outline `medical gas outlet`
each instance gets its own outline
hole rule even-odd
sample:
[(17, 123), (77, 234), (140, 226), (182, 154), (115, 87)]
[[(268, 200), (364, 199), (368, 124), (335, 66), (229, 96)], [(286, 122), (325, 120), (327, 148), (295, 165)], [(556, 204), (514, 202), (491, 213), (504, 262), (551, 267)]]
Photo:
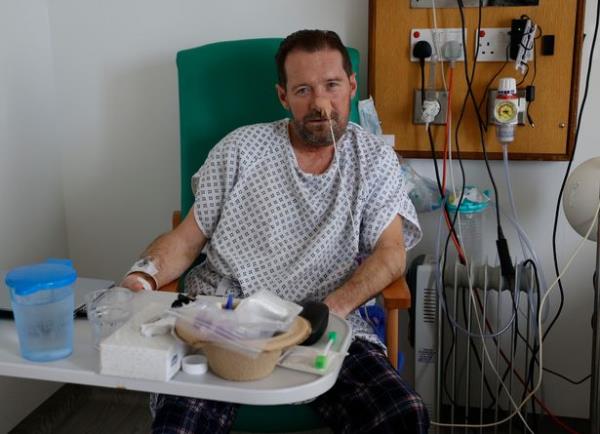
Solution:
[(519, 122), (519, 114), (520, 110), (519, 103), (519, 98), (516, 87), (516, 80), (513, 78), (500, 78), (499, 87), (493, 100), (493, 108), (492, 113), (493, 121), (496, 125), (496, 133), (498, 140), (502, 143), (508, 143), (514, 141), (515, 129)]

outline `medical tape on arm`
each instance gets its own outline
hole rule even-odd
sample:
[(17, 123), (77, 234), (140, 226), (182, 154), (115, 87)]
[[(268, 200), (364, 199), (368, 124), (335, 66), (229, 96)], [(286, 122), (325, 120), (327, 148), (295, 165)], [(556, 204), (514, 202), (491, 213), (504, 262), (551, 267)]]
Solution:
[(152, 280), (154, 284), (154, 288), (151, 287), (151, 284), (148, 280), (141, 276), (135, 276), (140, 283), (141, 283), (145, 290), (149, 290), (158, 289), (158, 281), (156, 277), (158, 273), (158, 270), (152, 258), (147, 257), (136, 261), (130, 269), (126, 274), (126, 277), (134, 273), (142, 273), (147, 276)]
[(133, 276), (142, 286), (144, 291), (153, 291), (153, 289), (152, 285), (147, 279), (142, 276), (136, 275), (137, 276)]

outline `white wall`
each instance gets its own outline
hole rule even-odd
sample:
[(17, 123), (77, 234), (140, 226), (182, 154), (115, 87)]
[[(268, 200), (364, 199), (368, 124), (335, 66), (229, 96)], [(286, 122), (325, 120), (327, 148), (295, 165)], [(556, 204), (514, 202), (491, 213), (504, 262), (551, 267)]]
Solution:
[[(53, 107), (54, 87), (47, 6), (44, 0), (28, 1), (11, 0), (0, 2), (0, 199), (2, 203), (0, 214), (0, 269), (8, 269), (15, 266), (38, 261), (50, 256), (57, 257), (66, 257), (67, 247), (59, 152), (55, 137), (55, 125)], [(31, 410), (49, 396), (61, 384), (16, 380), (0, 377), (0, 432), (7, 431)]]
[(0, 267), (7, 268), (26, 262), (42, 259), (50, 255), (61, 256), (66, 255), (66, 235), (60, 161), (60, 150), (56, 142), (53, 100), (54, 88), (47, 9), (44, 1), (24, 2), (13, 0), (0, 3), (0, 139), (1, 147), (0, 170), (0, 196), (2, 200), (2, 211), (0, 215)]
[[(118, 279), (147, 243), (170, 226), (170, 212), (179, 205), (177, 77), (174, 61), (177, 50), (225, 39), (283, 36), (299, 28), (330, 28), (339, 32), (345, 42), (363, 52), (363, 87), (368, 40), (368, 2), (364, 0), (297, 1), (285, 0), (223, 0), (218, 2), (183, 0), (168, 1), (56, 0), (35, 3), (34, 11), (42, 15), (43, 4), (47, 4), (56, 84), (56, 103), (49, 107), (52, 90), (46, 19), (38, 15), (29, 32), (18, 25), (26, 19), (20, 14), (21, 2), (11, 1), (6, 25), (1, 26), (9, 37), (1, 39), (11, 53), (22, 42), (34, 47), (35, 68), (30, 68), (23, 54), (14, 54), (23, 64), (13, 63), (15, 76), (2, 79), (7, 92), (21, 86), (21, 93), (32, 89), (23, 85), (34, 72), (39, 90), (28, 98), (42, 101), (5, 107), (6, 98), (0, 98), (1, 120), (14, 115), (10, 128), (2, 128), (2, 175), (2, 198), (19, 206), (19, 211), (1, 212), (0, 234), (11, 242), (28, 240), (27, 253), (37, 240), (45, 240), (43, 249), (64, 245), (64, 225), (57, 203), (60, 189), (55, 184), (58, 171), (40, 170), (51, 166), (56, 153), (43, 150), (46, 138), (61, 145), (68, 251), (82, 275)], [(590, 243), (565, 280), (567, 290), (565, 311), (545, 347), (546, 362), (553, 368), (575, 377), (589, 371), (591, 333), (588, 327), (592, 296), (590, 285), (594, 251)], [(513, 164), (512, 171), (521, 219), (537, 248), (547, 274), (551, 278), (550, 235), (554, 204), (564, 163), (531, 162)], [(588, 384), (574, 388), (549, 376), (545, 380), (547, 404), (559, 414), (586, 417)], [(39, 172), (32, 174), (45, 185), (27, 189), (28, 195), (37, 195), (39, 207), (23, 201), (14, 181), (32, 173), (20, 170), (25, 155), (22, 146), (35, 144), (41, 156), (35, 163)], [(587, 114), (576, 162), (598, 153), (591, 114)], [(562, 220), (558, 237), (563, 263), (567, 252), (579, 238)], [(422, 221), (428, 236), (415, 252), (432, 252), (435, 220), (425, 215)], [(469, 181), (489, 188), (489, 184), (479, 162), (467, 163)], [(600, 79), (595, 75), (588, 113), (599, 110)], [(431, 161), (413, 161), (419, 172), (432, 177)], [(26, 261), (29, 256), (12, 257), (8, 264)], [(5, 163), (4, 150), (10, 145), (9, 163)], [(500, 166), (493, 162), (492, 167), (501, 180)], [(37, 113), (33, 127), (30, 120), (33, 107)], [(11, 136), (22, 136), (18, 148)], [(597, 2), (587, 1), (590, 11)], [(507, 204), (501, 184), (502, 203)], [(21, 228), (36, 228), (34, 234)], [(517, 244), (512, 242), (512, 251), (516, 252)]]

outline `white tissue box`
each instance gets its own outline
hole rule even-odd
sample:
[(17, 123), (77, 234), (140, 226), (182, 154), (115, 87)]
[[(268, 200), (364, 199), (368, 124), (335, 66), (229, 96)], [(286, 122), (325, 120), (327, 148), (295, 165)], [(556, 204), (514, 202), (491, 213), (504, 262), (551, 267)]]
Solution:
[(144, 379), (168, 381), (180, 368), (182, 359), (186, 349), (183, 343), (170, 334), (148, 337), (143, 336), (140, 331), (142, 324), (152, 320), (163, 314), (167, 308), (164, 304), (152, 303), (147, 306), (120, 328), (100, 343), (100, 374)]

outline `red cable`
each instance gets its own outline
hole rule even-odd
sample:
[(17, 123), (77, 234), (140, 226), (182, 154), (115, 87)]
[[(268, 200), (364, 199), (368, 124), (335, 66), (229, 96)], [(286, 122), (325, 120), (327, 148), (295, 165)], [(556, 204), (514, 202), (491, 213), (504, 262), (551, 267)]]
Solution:
[[(449, 68), (449, 81), (447, 105), (447, 121), (445, 125), (445, 135), (443, 151), (442, 189), (442, 193), (446, 191), (446, 163), (448, 155), (448, 141), (450, 132), (451, 116), (451, 104), (452, 82), (453, 75), (451, 70), (454, 68)], [(466, 257), (459, 241), (454, 231), (452, 231), (452, 225), (447, 210), (444, 209), (444, 216), (448, 229), (451, 230), (451, 237), (459, 256), (459, 260), (464, 266), (466, 263)]]
[(451, 99), (453, 84), (453, 67), (448, 68), (448, 86), (447, 111), (446, 109), (447, 116), (447, 120), (445, 126), (445, 135), (443, 157), (443, 168), (442, 185), (443, 191), (445, 191), (446, 183), (446, 162), (448, 155), (448, 144), (450, 132), (451, 120)]

